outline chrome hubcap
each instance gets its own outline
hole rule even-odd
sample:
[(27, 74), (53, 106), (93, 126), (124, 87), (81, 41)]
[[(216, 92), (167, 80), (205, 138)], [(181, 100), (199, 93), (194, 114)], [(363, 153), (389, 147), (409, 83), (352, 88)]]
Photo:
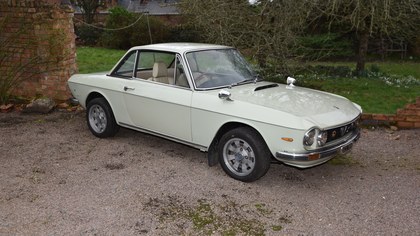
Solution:
[(224, 162), (229, 170), (233, 172), (239, 176), (245, 176), (251, 173), (255, 166), (255, 154), (251, 146), (245, 141), (241, 139), (237, 138), (233, 138), (226, 142), (223, 148), (223, 156)]
[(101, 106), (97, 105), (94, 105), (90, 107), (89, 112), (89, 121), (90, 125), (95, 132), (97, 133), (101, 133), (105, 130), (107, 123), (106, 115), (105, 112)]

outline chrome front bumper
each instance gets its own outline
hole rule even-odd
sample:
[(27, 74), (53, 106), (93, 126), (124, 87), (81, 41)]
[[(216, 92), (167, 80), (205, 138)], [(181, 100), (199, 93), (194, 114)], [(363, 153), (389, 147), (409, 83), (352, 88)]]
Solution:
[(318, 151), (303, 153), (276, 152), (275, 158), (279, 161), (285, 164), (301, 168), (307, 168), (315, 166), (326, 162), (331, 159), (336, 155), (346, 153), (350, 151), (353, 145), (360, 137), (360, 132), (358, 128), (349, 139), (343, 143), (336, 146), (330, 147), (326, 149), (322, 149)]
[(68, 99), (69, 103), (72, 105), (79, 105), (80, 104), (78, 100), (76, 98), (72, 97)]

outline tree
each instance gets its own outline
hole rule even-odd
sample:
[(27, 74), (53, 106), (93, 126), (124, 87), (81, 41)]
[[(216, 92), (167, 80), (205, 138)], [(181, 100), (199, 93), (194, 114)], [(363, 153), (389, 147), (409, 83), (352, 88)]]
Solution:
[(90, 24), (91, 23), (94, 21), (94, 17), (99, 7), (104, 7), (106, 3), (105, 0), (71, 0), (72, 4), (78, 6), (83, 14), (83, 17), (85, 22)]
[(190, 25), (196, 29), (199, 33), (203, 42), (231, 45), (248, 52), (255, 58), (261, 67), (274, 66), (276, 69), (285, 65), (282, 61), (294, 56), (296, 44), (296, 39), (302, 29), (305, 22), (305, 12), (301, 10), (304, 7), (305, 1), (281, 1), (261, 0), (256, 4), (250, 4), (248, 0), (234, 0), (230, 1), (220, 0), (184, 0), (181, 5), (182, 12), (189, 21)]
[(417, 0), (308, 0), (307, 6), (309, 7), (308, 18), (312, 23), (319, 24), (323, 21), (327, 23), (331, 31), (353, 32), (356, 36), (358, 43), (356, 73), (361, 74), (365, 69), (365, 65), (368, 48), (369, 39), (374, 35), (397, 36), (407, 39), (413, 38), (420, 28), (420, 2)]

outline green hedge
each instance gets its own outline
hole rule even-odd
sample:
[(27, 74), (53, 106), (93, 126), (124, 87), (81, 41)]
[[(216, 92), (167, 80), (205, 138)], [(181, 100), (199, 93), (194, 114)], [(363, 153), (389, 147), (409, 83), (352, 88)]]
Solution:
[[(110, 14), (107, 19), (105, 27), (109, 29), (117, 29), (126, 26), (128, 26), (136, 22), (133, 26), (124, 29), (118, 30), (112, 30), (106, 31), (102, 34), (100, 42), (104, 46), (109, 48), (122, 49), (126, 49), (138, 45), (149, 44), (150, 42), (149, 32), (146, 15), (141, 16), (141, 15), (129, 12), (125, 9), (120, 7), (116, 7), (111, 9), (110, 10)], [(154, 32), (152, 34), (156, 41), (162, 40), (162, 35), (158, 33), (156, 29), (160, 29), (164, 27), (161, 22), (154, 19), (149, 19), (151, 28)], [(138, 19), (141, 17), (140, 21)]]

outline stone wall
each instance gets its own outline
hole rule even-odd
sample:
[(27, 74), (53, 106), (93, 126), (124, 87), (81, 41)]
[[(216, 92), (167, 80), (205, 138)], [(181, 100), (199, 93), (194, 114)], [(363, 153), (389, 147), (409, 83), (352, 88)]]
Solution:
[(41, 96), (47, 96), (59, 100), (64, 100), (70, 98), (70, 93), (67, 85), (67, 81), (71, 75), (77, 72), (75, 37), (73, 23), (73, 10), (68, 6), (60, 6), (61, 0), (0, 0), (0, 23), (2, 23), (2, 28), (0, 34), (0, 43), (9, 42), (0, 46), (0, 57), (3, 61), (0, 65), (0, 75), (2, 80), (10, 80), (13, 84), (12, 95), (28, 97)]
[(400, 128), (420, 128), (420, 97), (416, 98), (416, 103), (406, 105), (403, 109), (398, 109), (396, 114), (362, 114), (362, 121), (368, 124), (381, 125), (381, 124), (390, 125), (395, 125)]

